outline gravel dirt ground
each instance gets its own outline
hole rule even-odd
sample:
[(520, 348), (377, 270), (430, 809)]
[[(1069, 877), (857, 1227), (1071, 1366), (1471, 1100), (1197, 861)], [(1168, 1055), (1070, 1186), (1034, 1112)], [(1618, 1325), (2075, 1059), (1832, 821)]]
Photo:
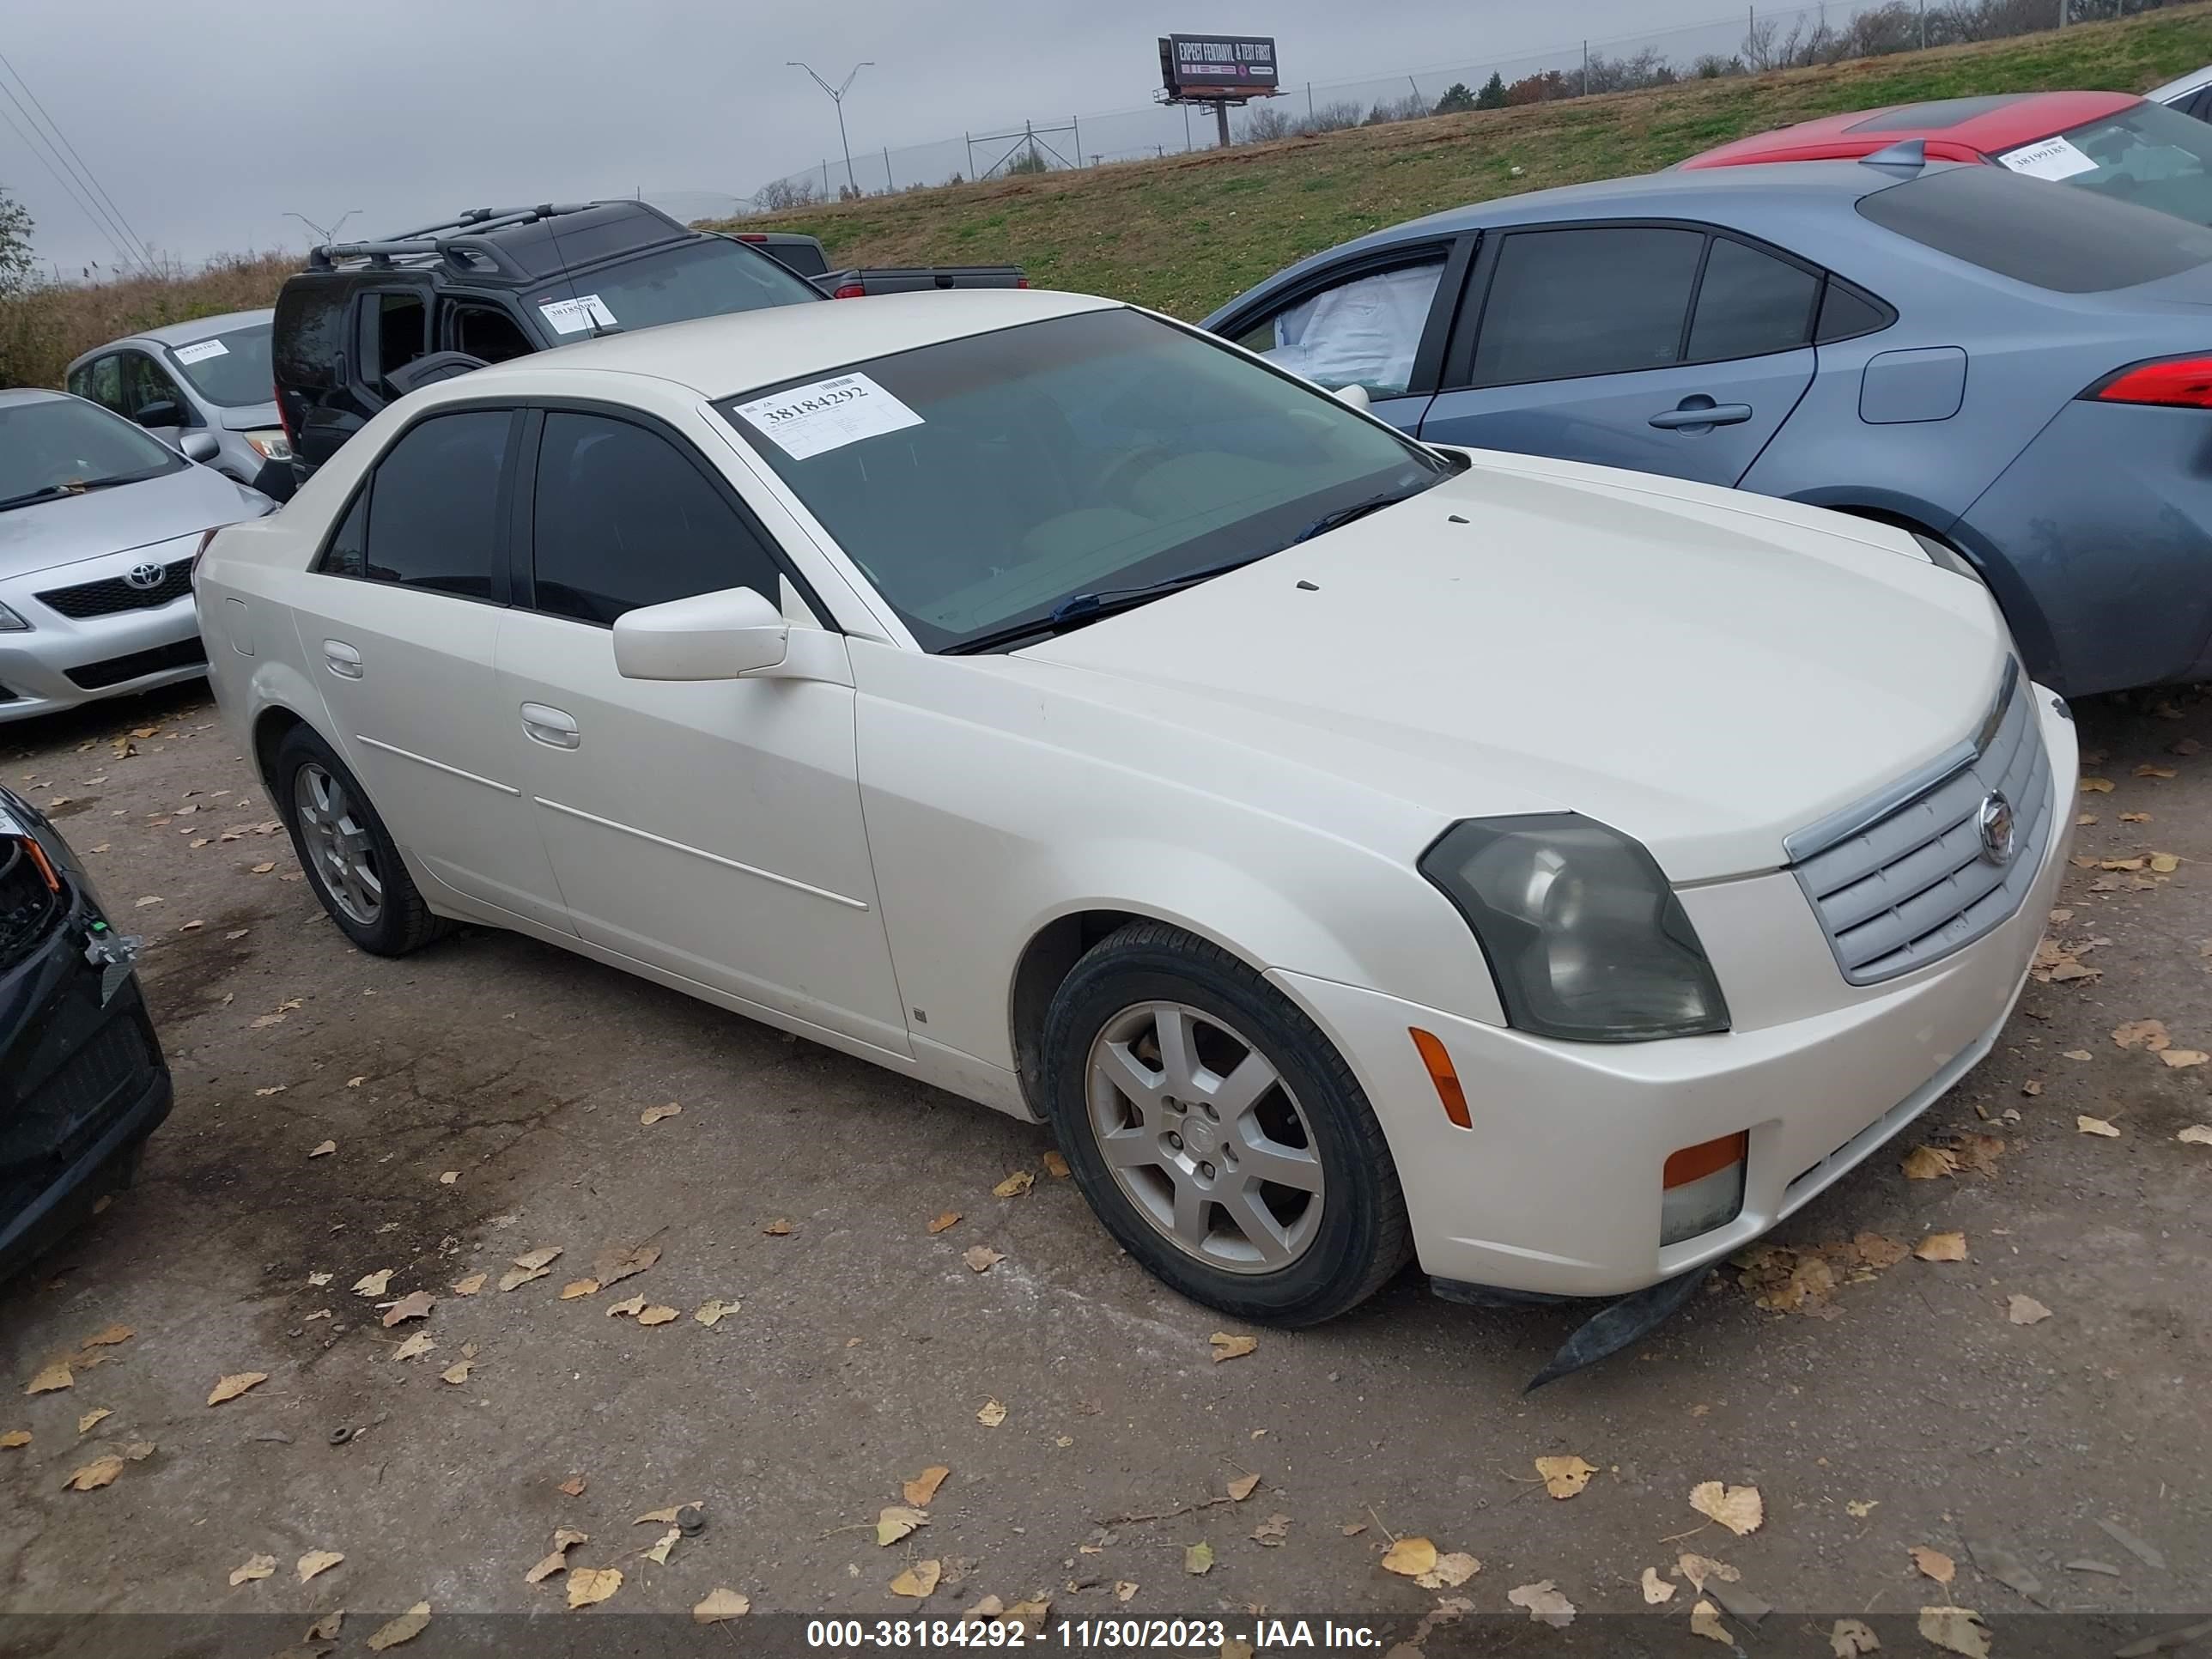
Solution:
[[(0, 777), (52, 810), (126, 930), (144, 935), (143, 981), (177, 1079), (177, 1104), (132, 1189), (0, 1294), (0, 1429), (31, 1435), (0, 1455), (0, 1613), (285, 1613), (271, 1650), (333, 1607), (351, 1612), (340, 1647), (410, 1605), (566, 1620), (689, 1609), (720, 1587), (769, 1612), (874, 1618), (1049, 1597), (1053, 1616), (1357, 1614), (1432, 1655), (1452, 1650), (1449, 1599), (1531, 1630), (1511, 1592), (1541, 1581), (1615, 1630), (1687, 1632), (1695, 1595), (1677, 1558), (1716, 1557), (1776, 1613), (1728, 1622), (1737, 1651), (1828, 1651), (1829, 1620), (1954, 1604), (1990, 1617), (2072, 1612), (2087, 1653), (2106, 1620), (2211, 1608), (2212, 1146), (2177, 1138), (2212, 1118), (2212, 1066), (2172, 1063), (2212, 1043), (2212, 703), (2197, 691), (2085, 704), (2083, 820), (2069, 876), (2048, 981), (2030, 984), (1995, 1054), (1903, 1139), (1836, 1187), (1636, 1351), (1525, 1398), (1520, 1389), (1575, 1322), (1563, 1311), (1480, 1311), (1440, 1303), (1411, 1274), (1352, 1316), (1309, 1333), (1245, 1332), (1169, 1293), (1112, 1248), (1032, 1128), (544, 945), (474, 929), (398, 963), (354, 953), (320, 914), (248, 766), (196, 686), (0, 734)], [(1431, 1589), (1385, 1568), (1394, 1537), (1478, 1558), (1478, 1574)], [(878, 1514), (931, 1465), (949, 1468), (912, 1535), (878, 1546)], [(1764, 1523), (1739, 1536), (1691, 1506), (1701, 1482), (1756, 1488)], [(646, 1271), (564, 1300), (606, 1251), (656, 1248)], [(651, 1559), (666, 1526), (632, 1517), (696, 1502), (707, 1524)], [(569, 1615), (578, 1568), (622, 1571), (604, 1607)], [(562, 1528), (588, 1534), (562, 1573), (525, 1582)], [(73, 1470), (151, 1442), (98, 1490), (65, 1490)], [(438, 1298), (428, 1318), (386, 1328), (376, 1306), (421, 1290)], [(1595, 1466), (1572, 1497), (1547, 1494), (1537, 1458)], [(1908, 1180), (1900, 1164), (1920, 1145), (1952, 1150), (1955, 1172)], [(66, 1620), (44, 1627), (37, 1650), (103, 1651)], [(556, 1247), (544, 1275), (502, 1291), (514, 1258)], [(42, 1366), (75, 1354), (71, 1387), (27, 1395)], [(1963, 1261), (1904, 1255), (1940, 1233), (1964, 1233)], [(922, 1603), (890, 1588), (927, 1561), (940, 1576)], [(212, 1407), (217, 1379), (257, 1371), (266, 1380)], [(636, 1296), (678, 1316), (652, 1326), (614, 1305)], [(313, 1550), (345, 1558), (303, 1585), (294, 1563)], [(1208, 1338), (1224, 1328), (1257, 1348), (1218, 1360)], [(1647, 1607), (1646, 1567), (1678, 1588)]]

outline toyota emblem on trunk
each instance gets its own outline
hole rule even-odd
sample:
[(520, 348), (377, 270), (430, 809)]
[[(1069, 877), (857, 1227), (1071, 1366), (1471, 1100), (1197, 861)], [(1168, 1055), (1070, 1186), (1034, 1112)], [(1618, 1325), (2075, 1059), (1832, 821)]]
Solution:
[(125, 574), (124, 580), (131, 588), (141, 591), (152, 591), (161, 586), (166, 575), (164, 568), (158, 564), (148, 562), (136, 565)]
[(2012, 805), (2002, 793), (1993, 791), (1984, 799), (1978, 814), (1978, 826), (1983, 857), (1991, 864), (2002, 866), (2009, 864), (2014, 856), (2014, 816)]

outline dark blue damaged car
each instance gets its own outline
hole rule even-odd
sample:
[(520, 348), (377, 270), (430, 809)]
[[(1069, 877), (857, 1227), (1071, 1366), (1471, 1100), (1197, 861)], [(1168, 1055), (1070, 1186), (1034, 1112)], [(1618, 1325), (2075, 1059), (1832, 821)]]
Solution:
[(129, 1182), (147, 1137), (171, 1109), (171, 1080), (133, 969), (135, 943), (115, 934), (81, 866), (52, 824), (21, 797), (0, 787), (0, 1280), (55, 1242), (106, 1193)]
[(1754, 491), (1887, 520), (1914, 532), (1934, 559), (1970, 566), (1993, 590), (2033, 677), (2072, 696), (2212, 677), (2212, 230), (2125, 202), (1990, 167), (1928, 162), (1910, 143), (1857, 161), (1802, 162), (1680, 171), (1504, 198), (1372, 234), (1282, 271), (1215, 313), (1205, 325), (1292, 371), (1334, 388), (1362, 387), (1375, 412), (1421, 440), (1626, 468)]

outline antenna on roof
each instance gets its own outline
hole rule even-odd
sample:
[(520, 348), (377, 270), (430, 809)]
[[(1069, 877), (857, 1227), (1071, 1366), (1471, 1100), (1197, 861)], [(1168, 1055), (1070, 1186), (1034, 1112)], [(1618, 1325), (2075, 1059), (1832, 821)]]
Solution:
[(1909, 173), (1917, 172), (1925, 167), (1927, 161), (1925, 140), (1915, 137), (1902, 140), (1861, 158), (1862, 165)]

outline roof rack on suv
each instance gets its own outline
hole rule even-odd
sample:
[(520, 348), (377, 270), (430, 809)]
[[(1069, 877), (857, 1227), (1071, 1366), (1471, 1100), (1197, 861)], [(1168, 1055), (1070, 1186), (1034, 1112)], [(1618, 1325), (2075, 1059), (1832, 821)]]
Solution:
[(445, 260), (467, 269), (479, 258), (508, 276), (522, 276), (529, 274), (486, 233), (586, 210), (600, 203), (574, 203), (509, 209), (479, 208), (465, 210), (453, 218), (373, 240), (320, 245), (310, 250), (308, 263), (310, 270), (330, 270), (344, 262), (361, 261), (375, 265), (391, 265), (400, 260)]

